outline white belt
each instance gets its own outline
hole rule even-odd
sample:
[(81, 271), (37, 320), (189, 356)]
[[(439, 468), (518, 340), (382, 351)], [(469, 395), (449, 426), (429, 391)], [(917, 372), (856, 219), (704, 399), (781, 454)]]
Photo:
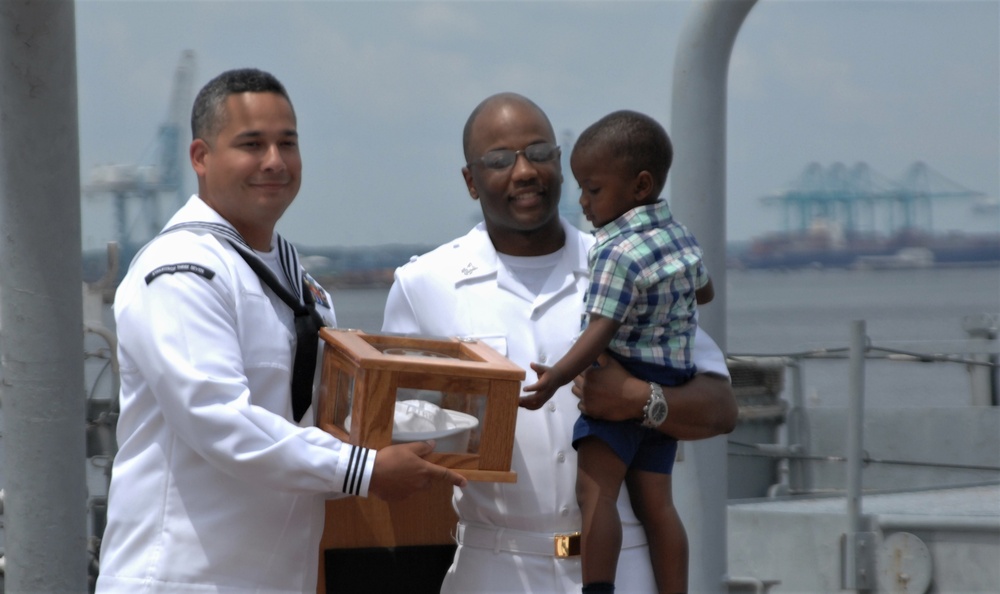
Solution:
[[(524, 531), (458, 522), (455, 541), (462, 546), (523, 554), (550, 556), (561, 558), (575, 557), (580, 554), (580, 532), (555, 534)], [(637, 530), (623, 530), (623, 549), (643, 546), (647, 543), (644, 533), (641, 528)]]

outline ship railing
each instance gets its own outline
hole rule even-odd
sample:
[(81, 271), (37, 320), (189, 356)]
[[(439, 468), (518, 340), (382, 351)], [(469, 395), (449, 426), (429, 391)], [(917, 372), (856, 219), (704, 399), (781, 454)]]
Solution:
[[(730, 465), (730, 499), (808, 495), (844, 495), (850, 488), (849, 480), (816, 480), (816, 467), (842, 466), (837, 471), (827, 471), (826, 479), (832, 473), (847, 479), (854, 475), (860, 476), (861, 469), (881, 466), (917, 469), (921, 472), (940, 472), (957, 480), (949, 486), (963, 486), (1000, 481), (1000, 466), (987, 455), (986, 460), (936, 460), (918, 456), (914, 459), (872, 454), (864, 448), (864, 437), (861, 433), (867, 415), (892, 414), (864, 408), (864, 378), (866, 361), (887, 361), (900, 364), (963, 365), (970, 376), (969, 406), (997, 408), (1000, 346), (997, 340), (998, 315), (979, 315), (962, 320), (969, 339), (919, 343), (919, 349), (901, 348), (895, 344), (877, 345), (863, 332), (864, 322), (856, 343), (846, 347), (823, 348), (776, 354), (731, 353), (728, 358), (734, 390), (740, 405), (740, 424), (728, 440), (730, 460), (750, 460)], [(811, 361), (846, 361), (850, 363), (850, 400), (846, 413), (846, 427), (857, 424), (858, 435), (838, 444), (844, 448), (842, 452), (815, 451), (812, 417), (822, 412), (809, 407), (806, 392), (805, 369)], [(866, 493), (898, 489), (891, 479), (865, 486)], [(830, 439), (822, 440), (828, 448)]]
[[(866, 333), (865, 321), (859, 320), (851, 323), (850, 344), (846, 349), (828, 349), (775, 356), (732, 355), (730, 359), (735, 391), (740, 392), (741, 368), (768, 370), (773, 377), (778, 369), (790, 369), (792, 378), (792, 401), (784, 443), (741, 443), (732, 438), (730, 444), (754, 450), (754, 454), (778, 461), (780, 479), (768, 489), (767, 496), (818, 495), (811, 472), (815, 463), (837, 463), (844, 476), (834, 484), (846, 486), (828, 494), (844, 497), (846, 527), (840, 537), (840, 589), (867, 592), (874, 587), (873, 577), (878, 563), (873, 551), (891, 530), (891, 538), (904, 537), (904, 550), (927, 550), (927, 546), (910, 532), (922, 530), (950, 532), (975, 530), (994, 535), (1000, 527), (995, 515), (968, 517), (952, 514), (879, 514), (866, 518), (862, 513), (863, 496), (872, 492), (863, 487), (863, 469), (875, 466), (901, 466), (908, 468), (957, 470), (980, 472), (978, 486), (1000, 484), (1000, 429), (1000, 407), (997, 402), (998, 345), (996, 317), (987, 316), (973, 322), (969, 343), (959, 352), (923, 351), (874, 346)], [(969, 370), (973, 388), (971, 405), (958, 410), (942, 408), (935, 412), (920, 407), (865, 409), (865, 366), (870, 359), (950, 365), (963, 364)], [(827, 418), (825, 426), (810, 422), (802, 380), (802, 364), (808, 359), (845, 359), (849, 362), (849, 401), (846, 410)], [(874, 457), (866, 449), (866, 414), (870, 419), (869, 438), (904, 441), (903, 447), (914, 459)], [(810, 451), (812, 431), (840, 439), (846, 455), (824, 455)], [(953, 488), (961, 485), (943, 484), (936, 476), (924, 475), (920, 486), (900, 484), (898, 480), (886, 484), (889, 491)], [(938, 461), (920, 459), (927, 454), (939, 455)], [(951, 440), (950, 451), (942, 445)]]

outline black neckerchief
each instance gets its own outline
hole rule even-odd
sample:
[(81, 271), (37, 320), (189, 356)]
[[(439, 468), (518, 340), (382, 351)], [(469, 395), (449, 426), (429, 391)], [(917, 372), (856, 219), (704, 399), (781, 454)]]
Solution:
[(195, 222), (180, 223), (163, 230), (160, 235), (183, 229), (197, 229), (206, 231), (228, 241), (258, 276), (294, 313), (296, 337), (296, 350), (293, 365), (291, 387), (292, 408), (295, 422), (300, 421), (312, 403), (312, 388), (318, 349), (318, 332), (325, 324), (315, 307), (315, 300), (310, 288), (307, 286), (299, 264), (297, 253), (292, 245), (277, 234), (277, 245), (280, 266), (291, 286), (298, 290), (296, 294), (277, 278), (274, 273), (236, 230), (223, 223)]

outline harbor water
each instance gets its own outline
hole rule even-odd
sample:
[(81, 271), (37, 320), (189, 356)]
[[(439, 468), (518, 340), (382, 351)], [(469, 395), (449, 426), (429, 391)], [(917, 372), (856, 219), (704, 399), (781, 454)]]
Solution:
[[(871, 345), (921, 353), (958, 353), (969, 335), (964, 325), (969, 317), (1000, 314), (1000, 267), (979, 268), (941, 268), (898, 270), (848, 270), (838, 269), (790, 271), (730, 270), (727, 274), (727, 346), (730, 355), (782, 355), (848, 347), (851, 321), (864, 320)], [(865, 379), (867, 406), (926, 406), (966, 404), (970, 396), (970, 376), (965, 364), (923, 362), (869, 361)], [(339, 326), (373, 332), (380, 330), (388, 288), (333, 290), (333, 295)], [(804, 368), (804, 382), (810, 406), (843, 406), (847, 403), (848, 381), (846, 360), (809, 360)]]

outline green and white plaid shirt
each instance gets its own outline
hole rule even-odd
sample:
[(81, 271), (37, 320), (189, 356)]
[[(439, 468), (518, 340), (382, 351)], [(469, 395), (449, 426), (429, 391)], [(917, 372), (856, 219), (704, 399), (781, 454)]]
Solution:
[(622, 324), (609, 346), (612, 351), (625, 358), (685, 370), (692, 370), (691, 349), (696, 327), (695, 313), (696, 309), (695, 291), (708, 283), (708, 276), (702, 261), (702, 252), (695, 239), (684, 226), (674, 220), (666, 202), (661, 200), (653, 204), (636, 207), (594, 232), (596, 243), (590, 251), (591, 281), (587, 297), (587, 312), (616, 320)]

